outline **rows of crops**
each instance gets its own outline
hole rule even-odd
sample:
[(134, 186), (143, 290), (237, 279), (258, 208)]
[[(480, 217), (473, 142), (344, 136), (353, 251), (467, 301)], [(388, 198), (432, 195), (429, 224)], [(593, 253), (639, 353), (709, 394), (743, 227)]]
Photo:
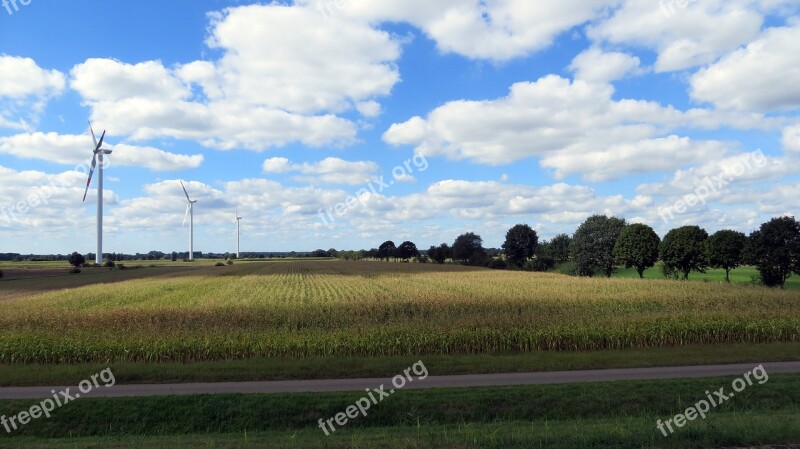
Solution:
[(0, 363), (61, 363), (118, 360), (171, 361), (211, 360), (255, 357), (301, 357), (321, 355), (385, 355), (479, 353), (665, 346), (700, 343), (800, 341), (800, 293), (709, 283), (616, 279), (577, 279), (558, 275), (374, 262), (245, 263), (234, 267), (198, 269), (190, 272), (66, 290), (0, 303)]

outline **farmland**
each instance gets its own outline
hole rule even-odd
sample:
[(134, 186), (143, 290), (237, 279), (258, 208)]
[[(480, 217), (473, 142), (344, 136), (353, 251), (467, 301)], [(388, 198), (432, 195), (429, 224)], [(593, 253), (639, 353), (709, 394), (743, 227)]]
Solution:
[(552, 274), (484, 270), (451, 265), (395, 264), (372, 262), (313, 261), (282, 263), (243, 263), (228, 267), (200, 267), (188, 270), (158, 272), (157, 276), (27, 294), (0, 302), (0, 362), (54, 364), (102, 362), (188, 362), (264, 358), (350, 357), (383, 357), (417, 355), (460, 355), (502, 353), (527, 353), (542, 350), (572, 351), (670, 347), (697, 344), (800, 342), (800, 296), (797, 292), (712, 283), (657, 280), (573, 278)]

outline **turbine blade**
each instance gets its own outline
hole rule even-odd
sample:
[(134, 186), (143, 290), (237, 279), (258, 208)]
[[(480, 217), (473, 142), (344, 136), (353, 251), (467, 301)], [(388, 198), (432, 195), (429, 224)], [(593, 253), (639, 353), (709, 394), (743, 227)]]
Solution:
[(89, 120), (89, 126), (91, 135), (93, 139), (95, 147), (98, 148), (98, 142), (95, 136), (95, 134), (93, 130), (91, 122)]
[(95, 152), (96, 151), (100, 150), (101, 147), (103, 143), (105, 134), (107, 134), (106, 133), (105, 129), (102, 134), (99, 142), (96, 146)]
[(182, 227), (184, 227), (190, 211), (190, 205), (187, 205), (186, 211), (185, 214), (183, 221)]
[(88, 191), (96, 165), (96, 153), (93, 157), (90, 170), (88, 177), (84, 195), (82, 202), (85, 202), (86, 197), (88, 193)]
[(183, 184), (182, 180), (179, 180), (179, 181), (187, 199), (187, 202), (188, 200), (191, 204), (191, 200), (186, 189), (185, 188), (184, 184)]

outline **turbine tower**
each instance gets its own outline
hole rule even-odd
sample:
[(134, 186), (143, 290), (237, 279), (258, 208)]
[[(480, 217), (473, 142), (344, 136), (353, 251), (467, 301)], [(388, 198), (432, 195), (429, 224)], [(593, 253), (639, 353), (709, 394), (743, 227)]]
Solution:
[(187, 215), (190, 217), (190, 240), (189, 261), (193, 260), (194, 251), (193, 250), (193, 206), (198, 200), (191, 200), (186, 189), (181, 180), (180, 182), (181, 186), (185, 194), (188, 203), (182, 226), (185, 226)]
[(236, 218), (237, 241), (237, 249), (236, 256), (238, 260), (240, 257), (240, 234), (241, 220), (244, 218), (239, 216), (238, 211), (238, 203), (237, 205), (235, 218)]
[(104, 138), (106, 131), (104, 130), (98, 143), (92, 128), (91, 122), (89, 122), (89, 129), (94, 142), (93, 156), (91, 166), (83, 199), (85, 201), (95, 168), (99, 165), (97, 189), (97, 241), (96, 264), (102, 264), (103, 258), (102, 242), (103, 236), (103, 182), (104, 160), (104, 155), (110, 155), (113, 151), (102, 148)]

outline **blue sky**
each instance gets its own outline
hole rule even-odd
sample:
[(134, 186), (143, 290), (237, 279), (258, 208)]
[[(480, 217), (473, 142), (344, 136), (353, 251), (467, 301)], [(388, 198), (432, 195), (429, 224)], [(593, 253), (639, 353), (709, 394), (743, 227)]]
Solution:
[(112, 153), (105, 175), (105, 252), (186, 251), (189, 229), (182, 227), (185, 203), (178, 179), (196, 199), (195, 250), (221, 252), (234, 250), (234, 210), (243, 215), (242, 251), (266, 251), (371, 248), (387, 239), (415, 241), (420, 247), (451, 241), (462, 231), (478, 232), (488, 246), (499, 246), (506, 230), (518, 222), (533, 225), (544, 238), (574, 230), (589, 214), (605, 213), (652, 225), (660, 234), (684, 224), (698, 224), (710, 231), (727, 228), (748, 232), (773, 216), (797, 213), (800, 147), (799, 7), (789, 0), (574, 0), (561, 2), (440, 0), (316, 0), (263, 4), (238, 1), (142, 1), (113, 5), (95, 0), (7, 2), (0, 12), (0, 252), (57, 253), (94, 251), (95, 179), (86, 202), (81, 204), (92, 147), (86, 121), (91, 119), (98, 134), (105, 128)]

